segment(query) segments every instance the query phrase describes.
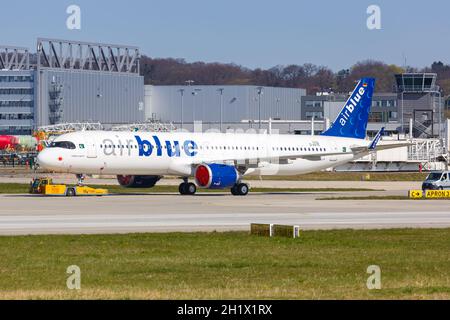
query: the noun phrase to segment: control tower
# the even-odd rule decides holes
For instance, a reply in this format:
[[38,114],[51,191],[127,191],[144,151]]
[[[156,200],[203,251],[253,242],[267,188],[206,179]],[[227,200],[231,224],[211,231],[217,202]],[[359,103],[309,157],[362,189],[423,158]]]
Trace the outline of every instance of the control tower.
[[399,120],[401,123],[401,132],[409,134],[412,127],[412,136],[416,138],[423,138],[442,137],[442,132],[443,108],[441,92],[439,86],[436,85],[437,74],[433,73],[405,73],[396,75],[396,90],[398,94],[398,100],[400,104],[399,109]]

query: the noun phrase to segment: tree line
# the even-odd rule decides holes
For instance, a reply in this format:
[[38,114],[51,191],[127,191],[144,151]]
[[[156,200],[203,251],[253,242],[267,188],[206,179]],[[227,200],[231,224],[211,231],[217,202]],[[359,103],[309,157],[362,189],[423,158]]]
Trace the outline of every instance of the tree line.
[[143,55],[141,59],[141,73],[144,77],[146,84],[161,85],[185,85],[187,80],[192,80],[197,85],[252,85],[297,88],[305,88],[308,94],[314,94],[318,92],[348,92],[352,90],[356,81],[362,77],[368,76],[377,78],[376,92],[393,92],[395,88],[395,74],[406,72],[433,72],[438,74],[438,82],[444,94],[450,94],[450,66],[439,61],[434,63],[429,67],[420,69],[411,67],[402,68],[396,65],[389,65],[380,61],[368,60],[359,62],[347,69],[334,72],[329,68],[308,63],[301,65],[276,66],[268,69],[251,69],[235,64],[195,62],[189,63],[183,59],[165,58],[153,58]]

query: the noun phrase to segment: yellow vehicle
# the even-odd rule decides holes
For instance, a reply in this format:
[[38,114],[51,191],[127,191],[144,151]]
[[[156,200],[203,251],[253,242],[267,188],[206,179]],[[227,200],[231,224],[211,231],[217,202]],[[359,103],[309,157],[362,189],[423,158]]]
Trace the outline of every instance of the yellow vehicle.
[[80,196],[85,195],[100,196],[109,194],[107,189],[94,188],[86,186],[70,186],[63,184],[53,184],[52,178],[34,178],[30,184],[30,194],[54,195],[63,196]]

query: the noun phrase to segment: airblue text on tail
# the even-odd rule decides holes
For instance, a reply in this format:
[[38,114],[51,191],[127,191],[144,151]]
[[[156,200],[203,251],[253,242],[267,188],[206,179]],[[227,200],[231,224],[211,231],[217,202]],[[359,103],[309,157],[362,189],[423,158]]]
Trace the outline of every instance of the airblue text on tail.
[[371,78],[362,78],[359,82],[334,122],[329,129],[322,133],[321,135],[330,136],[365,139],[366,135],[367,126],[375,84],[375,79]]

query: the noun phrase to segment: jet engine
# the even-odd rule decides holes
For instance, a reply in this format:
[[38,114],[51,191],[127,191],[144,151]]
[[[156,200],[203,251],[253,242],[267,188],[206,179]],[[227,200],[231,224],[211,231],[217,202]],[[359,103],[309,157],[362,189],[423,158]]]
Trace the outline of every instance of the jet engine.
[[195,175],[195,181],[198,186],[202,188],[217,189],[221,189],[233,187],[237,183],[239,179],[239,175],[237,171],[234,166],[227,165],[221,164],[202,164],[196,167],[194,177]]
[[120,185],[127,188],[150,188],[154,186],[161,178],[161,176],[145,176],[123,175],[119,175],[118,174],[117,179]]

